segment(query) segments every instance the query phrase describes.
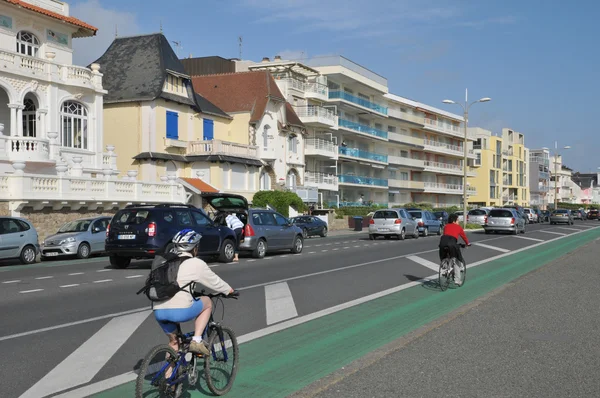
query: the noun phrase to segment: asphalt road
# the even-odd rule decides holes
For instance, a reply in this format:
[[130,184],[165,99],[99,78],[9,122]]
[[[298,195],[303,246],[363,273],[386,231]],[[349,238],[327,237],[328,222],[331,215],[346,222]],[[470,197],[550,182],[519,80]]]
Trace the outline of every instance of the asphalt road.
[[[134,295],[143,283],[148,272],[149,262],[135,262],[126,270],[112,269],[105,257],[86,261],[52,262],[23,267],[0,267],[0,350],[9,361],[2,362],[1,397],[41,397],[89,385],[110,387],[119,381],[119,376],[135,370],[140,360],[151,347],[166,339],[149,313],[149,303],[145,297]],[[213,270],[234,287],[243,291],[240,300],[225,302],[224,320],[239,334],[250,340],[250,333],[260,334],[265,328],[289,319],[299,318],[431,275],[436,266],[438,236],[417,239],[369,241],[366,233],[358,235],[308,239],[301,255],[275,254],[260,260],[244,258],[237,264],[212,264]],[[600,226],[594,222],[579,222],[572,226],[529,225],[525,236],[485,235],[480,232],[469,233],[469,238],[476,244],[464,252],[466,262],[471,263]],[[268,298],[274,292],[285,295],[286,307],[274,309]],[[218,307],[216,318],[221,319],[222,307]]]

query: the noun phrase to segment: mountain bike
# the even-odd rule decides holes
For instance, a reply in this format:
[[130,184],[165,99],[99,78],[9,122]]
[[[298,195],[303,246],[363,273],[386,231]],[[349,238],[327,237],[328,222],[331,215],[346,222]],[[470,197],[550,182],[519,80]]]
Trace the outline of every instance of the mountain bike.
[[[206,294],[204,290],[200,292],[194,292],[194,299],[205,296],[213,300],[213,309],[208,323],[202,335],[203,340],[207,342],[211,355],[206,356],[189,352],[189,346],[195,332],[183,333],[179,324],[176,331],[179,349],[177,352],[170,346],[166,344],[157,345],[148,353],[142,362],[136,382],[136,398],[147,398],[151,396],[165,398],[178,398],[183,394],[185,380],[191,386],[195,386],[198,381],[199,375],[197,367],[200,360],[204,360],[204,372],[208,388],[214,395],[221,396],[230,391],[237,373],[239,358],[239,350],[236,336],[232,329],[214,321],[213,316],[216,309],[214,299],[229,298],[237,299],[239,295],[238,290],[227,296],[221,293],[215,294]],[[230,366],[229,370],[221,369]]]
[[[446,257],[442,261],[439,268],[439,282],[440,288],[443,292],[449,287],[450,281],[454,281],[455,277],[454,267],[459,261],[456,257],[452,256],[450,252],[449,247],[445,247]],[[466,263],[462,263],[461,270],[459,278],[461,282],[460,286],[464,285],[466,277]],[[462,242],[460,245],[463,249],[467,247]]]

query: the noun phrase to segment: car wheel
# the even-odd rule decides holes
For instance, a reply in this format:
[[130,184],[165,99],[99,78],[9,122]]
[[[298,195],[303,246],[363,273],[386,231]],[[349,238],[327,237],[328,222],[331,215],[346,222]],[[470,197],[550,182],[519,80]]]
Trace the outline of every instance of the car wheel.
[[82,259],[90,258],[89,257],[91,253],[91,252],[89,244],[85,243],[81,243],[78,248],[77,253],[77,258]]
[[375,240],[375,236],[373,234],[369,234],[369,240]]
[[293,245],[291,252],[294,254],[298,254],[302,252],[303,248],[303,241],[302,237],[298,235],[295,239]]
[[113,267],[121,269],[125,268],[130,264],[131,260],[131,258],[114,255],[111,255],[109,258],[110,263]]
[[489,230],[484,230],[484,233],[487,235],[491,233],[491,231]]
[[428,232],[428,227],[425,227],[423,232],[423,236],[426,237],[427,237],[429,233]]
[[440,225],[440,229],[439,227],[437,233],[438,236],[442,234],[442,228]]
[[219,257],[219,261],[225,263],[229,263],[233,261],[235,253],[235,243],[230,239],[226,239],[223,243],[221,249]]
[[400,235],[398,235],[399,240],[404,240],[405,238],[405,231],[404,227],[401,231]]
[[264,239],[260,239],[257,243],[256,247],[252,253],[252,257],[257,258],[264,258],[267,252],[268,247],[267,243]]
[[515,230],[510,232],[514,235],[517,235],[519,231],[518,232],[518,228],[514,228],[516,229]]
[[322,237],[327,237],[328,231],[327,227],[323,227],[323,229],[320,235]]
[[20,262],[23,264],[31,264],[35,262],[37,253],[34,247],[30,245],[26,245],[21,252],[20,257]]
[[303,228],[302,233],[303,238],[306,239],[308,236],[308,232],[306,228]]

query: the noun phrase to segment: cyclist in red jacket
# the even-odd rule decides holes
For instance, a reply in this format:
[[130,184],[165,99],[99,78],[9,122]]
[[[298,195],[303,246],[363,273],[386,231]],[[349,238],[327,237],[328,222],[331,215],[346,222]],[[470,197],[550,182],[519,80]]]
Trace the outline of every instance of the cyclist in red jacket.
[[[458,242],[460,236],[467,246],[471,245],[462,227],[458,223],[458,217],[455,213],[449,216],[448,223],[444,228],[443,234],[440,240],[439,249],[440,262],[446,257],[446,250],[450,250],[450,255],[458,259],[460,263],[465,264]],[[459,264],[455,264],[455,284],[460,285],[461,283],[459,276],[460,274]]]

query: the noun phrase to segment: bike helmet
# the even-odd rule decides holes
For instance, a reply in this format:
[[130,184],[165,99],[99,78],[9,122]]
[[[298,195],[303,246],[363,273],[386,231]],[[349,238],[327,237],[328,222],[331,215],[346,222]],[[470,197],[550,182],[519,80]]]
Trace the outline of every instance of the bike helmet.
[[185,229],[180,231],[176,234],[172,240],[178,252],[189,252],[193,250],[199,243],[202,237],[202,235],[191,229]]

